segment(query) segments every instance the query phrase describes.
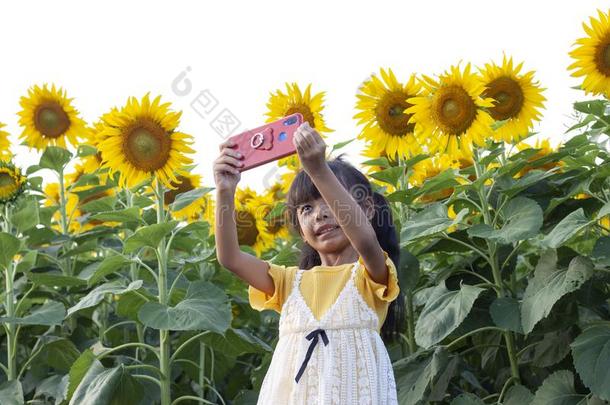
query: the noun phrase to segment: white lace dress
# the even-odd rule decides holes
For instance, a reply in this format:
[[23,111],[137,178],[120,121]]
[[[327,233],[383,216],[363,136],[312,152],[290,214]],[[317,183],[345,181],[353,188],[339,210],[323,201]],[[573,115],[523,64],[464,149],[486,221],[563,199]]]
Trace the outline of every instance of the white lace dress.
[[351,267],[351,276],[334,303],[319,321],[315,318],[300,292],[300,281],[304,270],[297,270],[292,290],[283,305],[279,322],[279,338],[268,370],[262,384],[257,404],[262,405],[369,405],[388,405],[397,404],[397,394],[392,366],[385,346],[378,332],[378,316],[366,303],[358,291],[354,281],[358,262]]

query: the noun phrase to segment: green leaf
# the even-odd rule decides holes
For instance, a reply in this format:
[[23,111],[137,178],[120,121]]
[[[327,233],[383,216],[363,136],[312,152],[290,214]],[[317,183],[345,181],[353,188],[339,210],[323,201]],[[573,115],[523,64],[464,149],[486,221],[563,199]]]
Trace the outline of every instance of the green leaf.
[[37,201],[33,199],[28,199],[12,216],[11,221],[16,228],[19,233],[23,233],[25,231],[34,227],[40,223],[39,212],[39,205]]
[[62,172],[66,165],[68,164],[72,157],[72,154],[67,150],[63,148],[55,146],[48,146],[43,153],[40,160],[39,165],[40,167],[49,169],[53,170],[58,173]]
[[455,398],[451,401],[450,405],[485,405],[485,403],[481,399],[474,395],[469,393],[465,393],[467,394],[462,394]]
[[175,228],[178,222],[176,221],[169,221],[171,222],[150,225],[139,229],[131,236],[125,240],[124,249],[124,253],[130,253],[140,248],[145,246],[153,248],[157,248],[161,240]]
[[488,239],[503,244],[509,244],[534,237],[537,235],[542,225],[543,217],[543,212],[539,205],[534,201],[530,199],[522,197],[518,197],[513,199],[503,208],[501,213],[504,220],[504,223],[501,229],[496,230],[488,225],[483,224],[475,225],[468,230],[468,235]]
[[25,325],[45,325],[49,326],[56,325],[60,325],[65,317],[66,312],[63,304],[55,301],[49,301],[34,310],[28,315],[24,317],[4,317],[0,318],[0,322],[4,322],[12,324]]
[[205,344],[226,355],[236,357],[248,353],[259,353],[272,352],[273,348],[246,329],[237,329],[229,328],[226,332],[224,336],[220,334],[214,333],[204,335],[201,339]]
[[96,262],[88,266],[79,273],[79,278],[86,280],[89,287],[100,281],[105,277],[111,274],[120,272],[121,268],[130,262],[128,259],[120,255],[106,256],[101,262]]
[[596,395],[605,400],[610,401],[610,327],[607,323],[591,327],[587,329],[575,339],[571,345],[575,368],[585,385]]
[[94,155],[99,151],[93,146],[85,144],[83,144],[78,146],[77,152],[77,156],[80,157],[84,157]]
[[505,395],[503,405],[525,405],[530,404],[534,397],[534,396],[527,388],[520,384],[511,386]]
[[416,214],[412,218],[405,222],[401,231],[401,243],[413,240],[419,238],[435,234],[446,230],[453,225],[459,223],[464,216],[468,213],[467,209],[461,210],[454,219],[448,218],[448,209],[443,203],[434,203],[424,210]]
[[555,372],[545,379],[545,380],[536,392],[531,405],[578,405],[583,400],[584,395],[577,394],[574,388],[574,377],[571,371],[563,370]]
[[441,341],[459,326],[469,313],[476,299],[484,289],[464,284],[458,291],[448,291],[443,280],[436,288],[435,298],[427,303],[421,313],[417,321],[415,336],[416,341],[418,345],[424,348],[428,348]]
[[198,281],[190,284],[185,299],[172,308],[155,302],[148,302],[141,307],[138,316],[140,320],[145,326],[157,329],[182,330],[209,330],[223,335],[230,325],[232,314],[231,309],[227,295],[219,288],[212,284],[204,281]]
[[584,215],[583,209],[579,207],[579,209],[571,213],[561,220],[549,234],[545,236],[541,243],[551,248],[557,248],[561,246],[565,243],[581,230],[588,225],[589,221]]
[[395,166],[379,171],[370,174],[370,177],[384,182],[392,185],[396,187],[401,176],[403,176],[405,171],[404,167],[398,166]]
[[509,297],[502,297],[500,298],[496,298],[492,303],[490,307],[490,312],[492,319],[497,326],[507,330],[519,333],[523,333],[521,324],[520,313],[520,304],[515,298]]
[[372,166],[380,166],[384,168],[386,168],[390,166],[389,161],[386,157],[379,157],[362,162],[363,165]]
[[111,211],[114,209],[117,200],[117,196],[107,196],[105,197],[97,198],[85,203],[80,206],[81,211],[88,213],[95,213]]
[[0,246],[3,246],[0,250],[0,267],[2,268],[7,269],[12,262],[15,254],[19,251],[21,243],[19,239],[8,233],[4,232],[0,232]]
[[286,203],[281,201],[277,202],[267,215],[263,218],[267,221],[270,221],[276,218],[281,216],[284,212],[285,206],[286,208]]
[[66,400],[70,400],[71,399],[76,389],[84,377],[91,366],[96,360],[96,357],[90,349],[86,349],[73,364],[70,368],[69,375],[69,382],[67,394]]
[[50,271],[48,272],[39,273],[35,272],[29,272],[27,276],[34,284],[38,285],[42,285],[52,287],[67,287],[85,285],[86,283],[85,281],[77,277],[63,275],[60,271]]
[[598,100],[590,100],[579,102],[574,102],[573,106],[575,110],[587,114],[592,114],[596,116],[604,116],[606,101],[601,99],[600,99]]
[[538,322],[548,316],[556,302],[566,294],[575,291],[593,275],[593,267],[590,259],[580,256],[573,258],[567,269],[557,269],[557,253],[553,250],[548,250],[541,256],[534,272],[534,276],[529,282],[524,295],[521,308],[522,325],[524,333],[529,334]]
[[596,242],[590,257],[604,265],[610,267],[610,236],[601,236]]
[[332,148],[330,152],[331,154],[335,151],[340,149],[347,145],[356,140],[356,138],[353,138],[346,141],[340,142],[333,145]]
[[448,363],[448,355],[446,349],[441,346],[435,348],[434,351],[420,351],[408,357],[399,360],[393,364],[397,388],[398,400],[400,404],[417,404],[424,403],[429,392],[436,388],[437,383],[444,383],[440,379]]
[[47,342],[43,345],[41,350],[34,360],[35,362],[41,362],[63,372],[68,372],[73,363],[77,360],[80,355],[79,351],[74,344],[69,339],[48,336],[46,338]]
[[5,405],[24,405],[24,397],[22,387],[20,382],[16,380],[8,381],[0,385],[0,404]]
[[400,264],[397,270],[399,283],[401,290],[406,291],[408,290],[413,291],[417,286],[420,275],[420,264],[418,259],[406,248],[401,248],[400,257]]
[[101,363],[96,360],[90,367],[75,391],[68,405],[92,404],[103,405],[138,404],[143,396],[143,387],[130,375],[122,364],[116,367],[109,369],[105,369]]
[[103,299],[106,294],[120,295],[130,291],[139,289],[142,285],[142,280],[137,280],[132,282],[126,287],[122,281],[115,281],[103,284],[99,286],[90,292],[75,305],[68,309],[67,314],[69,316],[80,310],[98,305]]
[[459,185],[459,183],[456,179],[454,169],[449,168],[445,170],[439,174],[431,178],[426,180],[422,186],[418,190],[418,194],[430,194],[441,191],[449,189]]
[[140,213],[140,209],[136,207],[126,208],[126,209],[103,212],[98,213],[91,215],[90,219],[108,222],[137,223],[141,223],[142,219]]
[[213,189],[208,187],[201,187],[203,188],[198,188],[185,192],[181,193],[177,195],[174,201],[170,206],[170,210],[173,212],[178,211],[188,206],[194,202],[198,200]]

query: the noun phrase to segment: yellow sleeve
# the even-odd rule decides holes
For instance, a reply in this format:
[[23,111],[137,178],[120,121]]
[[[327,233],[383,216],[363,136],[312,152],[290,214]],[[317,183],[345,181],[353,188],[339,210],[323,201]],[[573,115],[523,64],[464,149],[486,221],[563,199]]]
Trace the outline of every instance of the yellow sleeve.
[[371,278],[369,273],[366,269],[362,257],[359,258],[361,276],[363,280],[362,287],[365,294],[369,294],[378,300],[390,302],[397,298],[399,292],[398,277],[396,268],[394,263],[385,251],[383,251],[386,259],[386,266],[389,273],[388,278],[388,285],[377,283]]
[[267,309],[272,309],[279,313],[285,300],[288,295],[291,285],[290,278],[292,268],[281,265],[274,264],[269,261],[265,261],[269,265],[268,274],[272,277],[275,288],[273,295],[269,295],[264,292],[257,289],[250,285],[248,291],[249,302],[252,308],[261,311]]

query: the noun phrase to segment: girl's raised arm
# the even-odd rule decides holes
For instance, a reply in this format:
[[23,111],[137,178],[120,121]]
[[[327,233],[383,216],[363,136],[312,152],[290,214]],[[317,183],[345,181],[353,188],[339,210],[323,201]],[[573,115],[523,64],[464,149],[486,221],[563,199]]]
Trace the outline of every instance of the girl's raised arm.
[[217,194],[215,216],[215,236],[217,259],[221,265],[234,273],[240,278],[255,288],[272,296],[275,289],[273,280],[268,273],[268,263],[240,250],[238,240],[236,223],[234,218],[235,208],[234,200],[237,184],[241,177],[241,172],[236,168],[242,165],[240,160],[244,157],[232,148],[232,142],[228,140],[220,144],[220,155],[214,162],[214,174]]
[[364,211],[340,182],[328,166],[325,152],[326,144],[319,134],[306,123],[303,123],[296,132],[293,139],[303,168],[307,173],[325,201],[332,211],[338,223],[356,251],[361,256],[367,270],[374,281],[383,284],[387,284],[388,278],[388,273],[382,248],[379,243],[374,229]]

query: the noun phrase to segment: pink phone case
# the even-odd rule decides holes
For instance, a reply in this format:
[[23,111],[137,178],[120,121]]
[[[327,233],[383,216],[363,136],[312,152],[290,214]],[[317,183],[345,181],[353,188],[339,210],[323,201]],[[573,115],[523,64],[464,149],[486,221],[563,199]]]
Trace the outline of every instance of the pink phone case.
[[296,149],[293,143],[293,136],[298,127],[303,123],[303,116],[299,113],[295,113],[276,121],[231,137],[230,138],[235,144],[232,148],[238,150],[246,157],[241,160],[245,166],[236,168],[242,172],[295,153]]

